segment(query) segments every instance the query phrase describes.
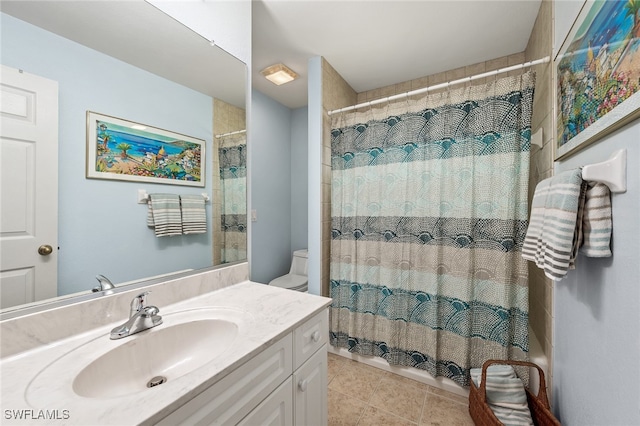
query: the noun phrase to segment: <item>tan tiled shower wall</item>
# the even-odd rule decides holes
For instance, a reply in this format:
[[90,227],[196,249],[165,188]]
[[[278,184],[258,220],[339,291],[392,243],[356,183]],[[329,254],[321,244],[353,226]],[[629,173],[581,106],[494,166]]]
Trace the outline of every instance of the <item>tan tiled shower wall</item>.
[[[543,148],[532,147],[529,188],[529,203],[531,201],[536,184],[553,175],[553,146],[555,142],[555,133],[553,129],[553,80],[552,76],[553,64],[550,62],[533,67],[536,73],[536,83],[532,121],[532,134],[542,127],[543,131]],[[548,390],[552,389],[553,295],[552,281],[547,278],[541,270],[529,261],[529,313],[531,326],[540,343],[549,363],[547,374]],[[530,61],[552,55],[552,13],[553,5],[550,0],[543,0],[525,52],[525,60]]]
[[[524,52],[518,53],[463,67],[458,68],[396,84],[363,92],[357,94],[357,103],[362,103],[398,94],[463,78],[509,66],[523,63],[525,56]],[[496,77],[488,77],[483,79],[478,79],[473,81],[473,85],[482,84],[491,81]],[[522,70],[517,70],[500,76],[517,75],[522,74]],[[438,93],[446,90],[446,88],[438,90],[434,90],[433,93]]]
[[[218,135],[246,129],[246,113],[244,109],[232,105],[218,99],[214,98],[213,113],[213,152],[211,164],[213,172],[219,170],[219,161],[217,153],[218,151],[218,140],[214,135]],[[212,260],[214,265],[221,264],[221,243],[222,239],[221,220],[222,209],[221,192],[219,173],[212,172],[212,229],[213,247]]]
[[322,255],[321,278],[321,289],[322,295],[329,296],[329,288],[330,250],[331,236],[331,139],[330,135],[331,129],[331,118],[328,114],[328,111],[356,104],[357,94],[324,58],[322,64],[323,131],[322,180]]

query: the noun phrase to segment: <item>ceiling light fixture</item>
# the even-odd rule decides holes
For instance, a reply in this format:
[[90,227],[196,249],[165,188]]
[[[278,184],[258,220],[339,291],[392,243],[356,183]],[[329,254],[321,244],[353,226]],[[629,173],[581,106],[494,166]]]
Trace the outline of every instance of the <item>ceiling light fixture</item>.
[[297,74],[283,64],[278,64],[267,67],[260,72],[263,75],[274,84],[279,85],[292,81],[297,78]]

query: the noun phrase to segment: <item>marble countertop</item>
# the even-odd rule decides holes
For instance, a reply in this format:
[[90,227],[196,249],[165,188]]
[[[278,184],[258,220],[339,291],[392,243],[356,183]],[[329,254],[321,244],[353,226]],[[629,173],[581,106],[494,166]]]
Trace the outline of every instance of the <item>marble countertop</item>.
[[[330,299],[246,281],[187,300],[167,306],[158,306],[165,321],[162,325],[120,340],[109,340],[110,329],[124,322],[126,318],[80,334],[0,360],[1,388],[0,396],[3,424],[42,424],[121,425],[147,423],[155,423],[224,377],[300,324],[329,305]],[[196,370],[169,381],[161,386],[122,396],[107,398],[92,398],[77,396],[72,387],[73,377],[86,366],[114,347],[134,340],[167,326],[184,311],[195,309],[217,309],[242,314],[237,337],[223,353]]]

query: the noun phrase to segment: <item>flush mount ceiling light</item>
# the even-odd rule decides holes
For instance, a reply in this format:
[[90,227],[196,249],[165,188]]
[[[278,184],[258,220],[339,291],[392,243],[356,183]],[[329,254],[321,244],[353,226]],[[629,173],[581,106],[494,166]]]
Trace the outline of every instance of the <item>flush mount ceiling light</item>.
[[286,66],[282,64],[277,64],[268,67],[262,70],[261,73],[263,75],[274,84],[279,85],[292,81],[297,78],[297,74]]

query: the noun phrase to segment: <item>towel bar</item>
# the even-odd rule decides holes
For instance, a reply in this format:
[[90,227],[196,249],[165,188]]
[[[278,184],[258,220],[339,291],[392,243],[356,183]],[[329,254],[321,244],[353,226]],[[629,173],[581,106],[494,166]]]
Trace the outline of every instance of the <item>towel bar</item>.
[[608,160],[599,163],[588,165],[582,167],[582,179],[589,181],[593,181],[603,183],[607,185],[612,193],[622,193],[626,192],[626,176],[627,160],[626,162],[627,152],[625,148],[614,152]]
[[[143,189],[138,189],[137,196],[137,203],[140,204],[144,204],[148,203],[149,199],[149,194]],[[204,198],[205,202],[209,202],[210,198],[207,193],[201,193],[202,197]]]

